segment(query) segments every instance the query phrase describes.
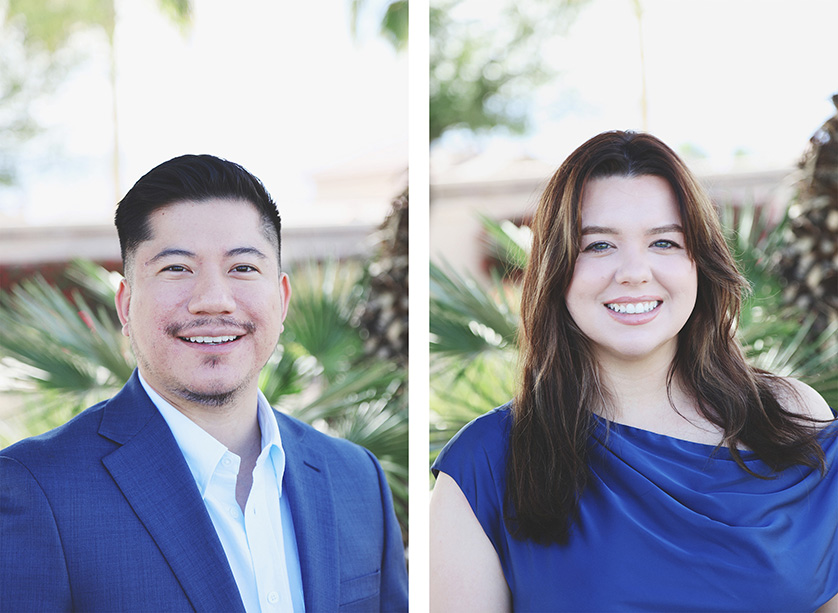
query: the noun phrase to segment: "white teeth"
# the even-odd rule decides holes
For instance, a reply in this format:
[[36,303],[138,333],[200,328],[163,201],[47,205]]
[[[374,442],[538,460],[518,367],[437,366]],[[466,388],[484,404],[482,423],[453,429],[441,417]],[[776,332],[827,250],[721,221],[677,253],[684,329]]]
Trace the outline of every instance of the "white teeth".
[[201,336],[198,337],[185,337],[185,341],[186,340],[193,343],[208,344],[216,344],[233,341],[237,339],[237,336],[205,337]]
[[646,313],[657,307],[661,303],[658,301],[650,301],[652,302],[629,303],[612,303],[606,304],[607,308],[619,313],[630,314],[639,314]]

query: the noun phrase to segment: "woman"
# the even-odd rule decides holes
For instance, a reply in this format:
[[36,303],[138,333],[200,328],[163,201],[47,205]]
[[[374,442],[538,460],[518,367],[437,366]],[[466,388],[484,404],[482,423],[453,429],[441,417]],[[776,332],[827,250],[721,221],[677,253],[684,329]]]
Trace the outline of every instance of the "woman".
[[431,608],[436,611],[795,610],[838,610],[838,425],[825,401],[807,385],[748,367],[734,335],[745,280],[738,273],[711,203],[679,157],[658,139],[645,134],[610,132],[594,137],[569,156],[549,182],[535,215],[532,254],[523,282],[520,388],[513,402],[476,419],[449,442],[434,465],[437,481],[431,505]]

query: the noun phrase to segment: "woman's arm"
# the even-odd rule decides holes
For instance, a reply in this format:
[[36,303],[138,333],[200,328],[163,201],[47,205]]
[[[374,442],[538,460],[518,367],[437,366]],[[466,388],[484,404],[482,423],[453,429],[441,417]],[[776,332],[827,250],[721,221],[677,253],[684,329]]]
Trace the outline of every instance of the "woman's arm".
[[444,613],[449,611],[486,613],[511,611],[511,596],[496,551],[477,520],[466,498],[454,480],[445,473],[439,472],[432,496],[430,507],[430,610],[434,613]]
[[819,608],[815,613],[838,613],[838,594]]

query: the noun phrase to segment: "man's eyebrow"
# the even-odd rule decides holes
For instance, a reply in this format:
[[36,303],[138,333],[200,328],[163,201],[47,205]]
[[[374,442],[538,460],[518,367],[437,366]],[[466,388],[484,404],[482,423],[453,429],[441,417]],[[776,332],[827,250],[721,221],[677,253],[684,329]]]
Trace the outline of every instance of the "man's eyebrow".
[[[584,226],[581,231],[581,236],[592,234],[600,234],[621,235],[620,231],[616,229],[602,226]],[[645,234],[650,235],[663,234],[673,232],[678,232],[683,233],[683,227],[679,224],[667,224],[669,225],[660,226],[649,229]]]
[[169,248],[161,251],[147,261],[147,265],[153,263],[167,257],[174,256],[194,258],[196,254],[185,249]]
[[[173,256],[178,257],[196,258],[197,254],[188,250],[176,248],[169,248],[163,250],[148,260],[148,264],[154,263],[162,259]],[[251,255],[263,259],[267,259],[267,256],[261,251],[254,247],[239,247],[227,251],[224,257],[233,257],[243,255]]]
[[258,249],[254,247],[239,247],[227,251],[225,255],[228,257],[232,257],[242,255],[252,255],[257,257],[261,259],[267,259],[267,256],[263,252]]

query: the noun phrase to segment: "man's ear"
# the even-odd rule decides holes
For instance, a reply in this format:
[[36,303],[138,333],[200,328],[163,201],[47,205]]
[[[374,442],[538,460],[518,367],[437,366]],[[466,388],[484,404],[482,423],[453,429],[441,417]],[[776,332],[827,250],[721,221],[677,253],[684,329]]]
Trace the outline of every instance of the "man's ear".
[[283,272],[280,277],[281,308],[282,308],[281,320],[283,323],[287,315],[288,308],[291,292],[290,280],[287,274]]
[[131,293],[130,285],[124,277],[120,282],[115,297],[115,305],[119,319],[122,324],[122,334],[129,337],[129,312]]

